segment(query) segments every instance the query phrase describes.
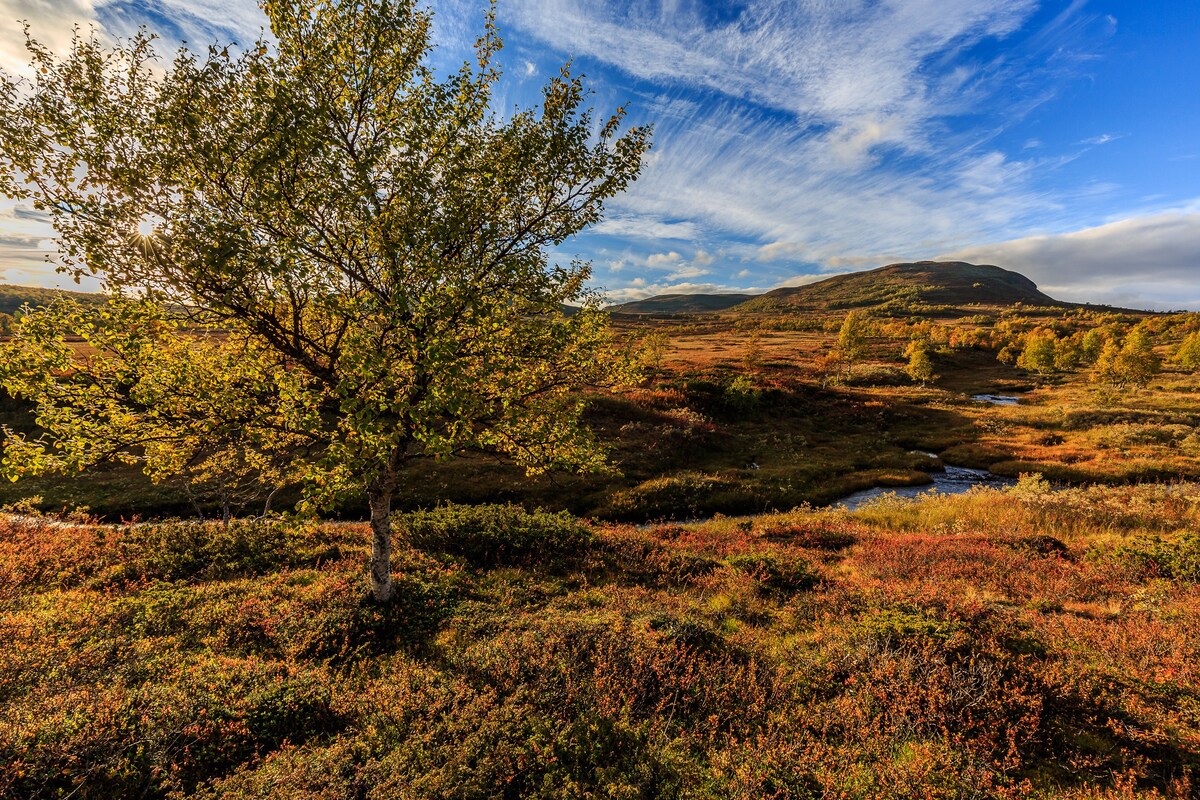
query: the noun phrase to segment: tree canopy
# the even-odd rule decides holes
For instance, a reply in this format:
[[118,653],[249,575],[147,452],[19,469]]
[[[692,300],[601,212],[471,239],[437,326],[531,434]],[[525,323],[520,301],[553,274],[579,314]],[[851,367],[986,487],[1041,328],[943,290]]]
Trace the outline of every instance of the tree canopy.
[[1058,342],[1057,338],[1052,331],[1039,330],[1027,334],[1023,339],[1021,352],[1017,359],[1017,365],[1022,368],[1043,375],[1053,372],[1056,366],[1056,357]]
[[1143,325],[1133,327],[1120,345],[1114,339],[1106,343],[1093,368],[1092,381],[1099,383],[1104,383],[1122,388],[1128,386],[1139,388],[1147,386],[1152,378],[1159,373],[1162,363],[1155,353],[1152,337]]
[[913,339],[905,349],[904,355],[907,359],[905,370],[906,374],[915,382],[923,386],[935,381],[939,377],[935,372],[931,354],[931,345],[929,341],[924,339]]
[[847,376],[851,374],[854,364],[862,360],[868,354],[868,340],[871,333],[871,323],[865,312],[855,310],[847,313],[839,330],[835,346],[835,351],[844,365]]
[[[311,506],[327,506],[351,494],[366,493],[374,529],[372,580],[377,599],[391,597],[389,510],[405,466],[415,458],[445,457],[473,447],[504,453],[532,472],[557,465],[584,469],[599,466],[602,454],[578,423],[580,401],[574,389],[621,376],[597,298],[585,288],[589,265],[551,263],[548,252],[602,217],[604,203],[635,180],[649,143],[649,129],[624,125],[624,110],[599,120],[585,107],[586,91],[569,66],[545,86],[541,106],[500,116],[493,110],[500,39],[490,16],[476,45],[476,61],[440,78],[430,65],[431,14],[410,0],[267,0],[265,9],[273,35],[245,48],[211,47],[206,54],[180,50],[168,66],[155,63],[153,36],[143,33],[114,46],[80,35],[61,59],[31,39],[32,82],[0,77],[0,191],[50,213],[59,238],[61,269],[100,278],[110,294],[206,344],[206,363],[233,370],[228,353],[245,352],[250,373],[241,396],[253,402],[221,401],[252,416],[224,440],[251,453],[287,451]],[[105,448],[81,443],[104,429],[88,411],[90,391],[62,391],[104,384],[114,411],[145,421],[181,394],[138,394],[152,366],[144,358],[133,372],[122,372],[121,359],[94,359],[61,345],[63,330],[38,322],[36,313],[22,326],[14,346],[23,353],[5,373],[7,385],[39,403],[39,420],[50,437],[40,442],[9,434],[5,443],[10,471],[22,463],[61,468],[87,467]],[[20,367],[51,355],[57,382],[30,380]],[[74,319],[82,326],[124,325],[120,320],[86,320],[73,311],[48,311],[44,323]],[[124,458],[147,458],[146,442],[133,435],[118,443]],[[197,408],[177,408],[180,418],[203,419]],[[149,423],[129,428],[153,437],[157,426]],[[252,433],[268,417],[271,436]],[[582,307],[578,314],[562,313],[564,303]]]

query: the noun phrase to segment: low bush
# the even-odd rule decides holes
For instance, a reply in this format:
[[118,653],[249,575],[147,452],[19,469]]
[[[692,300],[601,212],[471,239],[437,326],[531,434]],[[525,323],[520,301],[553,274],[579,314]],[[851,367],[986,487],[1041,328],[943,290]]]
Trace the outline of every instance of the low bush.
[[[1196,485],[1057,490],[1028,478],[1018,493],[976,492],[894,505],[886,514],[797,510],[777,516],[658,527],[602,526],[510,507],[452,508],[399,519],[421,550],[399,538],[395,561],[396,601],[384,608],[368,600],[363,557],[370,532],[362,525],[296,526],[294,551],[281,553],[273,531],[259,543],[211,545],[201,561],[161,560],[163,536],[112,528],[0,526],[0,798],[304,798],[695,798],[979,798],[983,800],[1192,797],[1200,765],[1195,697],[1200,680],[1200,596]],[[101,578],[119,555],[139,567],[121,581]]]
[[726,559],[729,566],[744,572],[755,580],[768,591],[788,594],[811,589],[817,584],[818,577],[807,562],[795,556],[783,556],[772,553],[745,553]]
[[690,472],[647,480],[632,488],[614,492],[610,499],[608,513],[613,518],[623,520],[666,519],[687,519],[717,512],[732,513],[760,510],[764,503],[749,486],[745,486],[733,479],[718,475]]
[[1161,538],[1143,539],[1111,550],[1101,549],[1092,551],[1091,555],[1098,560],[1122,565],[1148,577],[1157,577],[1200,584],[1200,533],[1185,533],[1175,538],[1165,539]]
[[825,526],[801,525],[783,525],[768,526],[763,532],[766,540],[789,544],[799,547],[835,552],[851,547],[858,541],[858,537],[845,529]]
[[120,526],[86,524],[50,519],[5,517],[0,522],[0,594],[7,589],[63,589],[86,583],[97,586],[115,586],[148,581],[211,580],[263,574],[279,569],[301,567],[341,558],[345,539],[331,527],[287,521],[234,521],[227,525],[213,522],[169,522]]
[[477,567],[520,566],[558,566],[581,559],[595,539],[590,529],[566,512],[527,511],[519,506],[509,504],[476,506],[450,505],[433,510],[409,513],[397,516],[396,527],[414,547],[426,551],[443,553],[462,558]]

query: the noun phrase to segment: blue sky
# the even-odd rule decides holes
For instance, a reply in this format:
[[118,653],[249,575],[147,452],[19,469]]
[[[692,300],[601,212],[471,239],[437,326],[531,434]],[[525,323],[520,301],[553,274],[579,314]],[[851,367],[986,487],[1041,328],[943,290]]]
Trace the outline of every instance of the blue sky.
[[[499,0],[506,77],[497,108],[536,104],[539,87],[569,57],[586,76],[599,111],[628,102],[632,120],[655,123],[655,146],[639,183],[611,204],[606,222],[563,246],[558,256],[592,259],[597,283],[616,301],[670,291],[759,291],[901,260],[954,257],[1018,269],[1059,298],[1157,308],[1200,308],[1200,5],[1192,0],[890,0],[742,0],[733,3],[692,0]],[[0,19],[29,18],[36,36],[58,44],[73,21],[90,22],[119,35],[140,23],[194,43],[252,37],[263,20],[253,2],[205,0],[67,0],[0,0]],[[9,282],[53,282],[53,276],[35,263],[48,243],[24,209],[0,205],[0,268]],[[440,64],[464,59],[483,18],[479,0],[435,1]],[[0,22],[0,66],[13,69],[18,31]]]

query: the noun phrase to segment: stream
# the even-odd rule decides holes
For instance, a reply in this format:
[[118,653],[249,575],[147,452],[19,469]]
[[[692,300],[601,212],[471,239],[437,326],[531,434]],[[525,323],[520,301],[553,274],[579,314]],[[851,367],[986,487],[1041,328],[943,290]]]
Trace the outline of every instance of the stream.
[[1015,406],[1020,404],[1020,397],[1012,395],[974,394],[971,399],[977,401],[999,406]]
[[[931,473],[932,483],[919,486],[897,487],[875,487],[853,493],[835,502],[831,506],[854,510],[883,495],[890,493],[902,498],[914,498],[927,494],[961,494],[976,486],[991,488],[1005,488],[1017,484],[1015,479],[1000,476],[985,470],[951,466],[946,466],[944,472]],[[1015,406],[1021,403],[1020,395],[976,394],[970,398],[975,401],[1000,406]],[[937,456],[927,453],[932,458]]]
[[1018,482],[1014,479],[1000,476],[986,470],[947,466],[942,473],[931,473],[932,484],[902,487],[875,487],[853,493],[834,503],[833,507],[841,507],[852,511],[885,494],[893,494],[902,498],[915,498],[925,494],[962,494],[976,486],[991,488],[1004,488],[1012,486]]

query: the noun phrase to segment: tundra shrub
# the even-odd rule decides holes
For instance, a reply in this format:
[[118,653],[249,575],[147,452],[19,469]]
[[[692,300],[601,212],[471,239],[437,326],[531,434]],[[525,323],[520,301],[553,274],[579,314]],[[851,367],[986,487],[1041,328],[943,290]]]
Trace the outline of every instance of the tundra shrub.
[[134,571],[140,577],[174,580],[194,578],[215,579],[241,575],[263,574],[282,567],[298,565],[301,560],[299,543],[304,539],[294,524],[279,522],[234,521],[229,524],[186,522],[140,525],[129,529],[124,535],[121,549],[126,571]]
[[581,557],[594,542],[592,531],[566,512],[526,511],[520,506],[508,504],[475,506],[453,505],[402,515],[398,520],[399,528],[407,533],[410,543],[418,549],[458,556],[477,566],[486,567],[552,564]]
[[798,558],[767,553],[749,553],[736,555],[726,561],[729,565],[746,573],[759,582],[762,587],[771,592],[792,593],[812,589],[816,584],[818,579],[807,562]]
[[1163,578],[1186,582],[1200,583],[1200,533],[1185,533],[1177,539],[1166,539],[1158,537],[1140,539],[1131,544],[1119,546],[1110,550],[1094,546],[1088,555],[1092,560],[1116,565],[1143,579]]

